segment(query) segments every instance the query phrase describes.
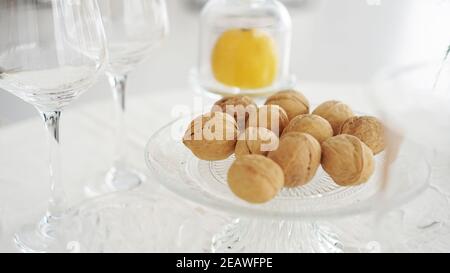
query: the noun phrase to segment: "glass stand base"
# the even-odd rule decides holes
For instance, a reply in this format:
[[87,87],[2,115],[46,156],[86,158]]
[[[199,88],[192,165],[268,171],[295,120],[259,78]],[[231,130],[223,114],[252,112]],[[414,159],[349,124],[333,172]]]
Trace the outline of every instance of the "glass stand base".
[[62,224],[62,219],[57,219],[46,216],[36,225],[35,224],[25,226],[16,233],[13,238],[15,244],[19,251],[27,253],[38,253],[61,252],[67,252],[67,248],[68,242],[61,233],[56,231],[68,232],[76,226],[70,225]]
[[343,252],[343,246],[337,235],[331,231],[328,227],[312,222],[294,221],[284,221],[251,219],[237,219],[227,225],[224,229],[213,237],[211,247],[211,251],[220,253],[229,252],[273,252],[330,253],[336,253]]
[[95,179],[86,185],[84,189],[86,195],[90,197],[94,197],[113,192],[131,190],[141,185],[145,180],[145,176],[142,174],[134,170],[120,170],[115,168],[111,168],[105,176]]

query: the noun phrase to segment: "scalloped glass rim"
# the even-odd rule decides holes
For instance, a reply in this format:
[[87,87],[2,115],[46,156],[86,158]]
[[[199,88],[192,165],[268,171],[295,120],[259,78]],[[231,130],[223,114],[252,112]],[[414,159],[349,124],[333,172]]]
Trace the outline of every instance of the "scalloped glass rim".
[[[379,177],[380,170],[374,175],[368,183],[354,187],[334,187],[338,190],[329,193],[312,195],[304,198],[298,198],[299,194],[312,182],[305,186],[296,188],[298,192],[292,192],[288,189],[268,203],[256,205],[248,203],[237,198],[228,188],[226,184],[221,185],[205,178],[206,175],[211,179],[214,175],[203,171],[207,165],[214,173],[214,165],[219,164],[223,170],[227,164],[227,160],[223,161],[209,162],[197,159],[181,142],[181,133],[178,139],[171,136],[172,129],[190,123],[191,116],[185,116],[171,122],[156,132],[147,143],[145,151],[145,160],[152,174],[165,188],[186,200],[218,211],[240,216],[269,218],[274,219],[309,219],[326,218],[357,214],[383,209],[391,209],[407,202],[415,197],[427,188],[431,172],[430,166],[424,156],[423,148],[406,140],[399,154],[399,158],[393,163],[393,180],[399,180],[399,178],[406,178],[407,182],[395,183],[394,192],[390,191],[379,193],[379,181],[373,177]],[[382,152],[378,157],[377,161],[384,160]],[[399,192],[397,187],[404,191]],[[318,177],[318,181],[323,179]]]

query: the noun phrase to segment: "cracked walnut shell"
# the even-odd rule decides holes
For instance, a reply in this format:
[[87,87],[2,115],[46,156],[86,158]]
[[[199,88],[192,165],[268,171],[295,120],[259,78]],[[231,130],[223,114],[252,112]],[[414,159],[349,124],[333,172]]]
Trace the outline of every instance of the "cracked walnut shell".
[[363,116],[359,117],[352,117],[348,119],[342,124],[340,134],[347,134],[355,136],[363,142],[370,148],[371,148],[374,154],[375,155],[381,152],[385,149],[385,140],[384,129],[383,125],[377,118],[370,116]]
[[278,146],[279,139],[272,131],[262,127],[248,127],[239,137],[235,149],[235,156],[238,158],[244,155],[251,154],[257,154],[266,156],[269,151],[275,150]]
[[288,117],[284,109],[277,105],[263,105],[257,109],[256,114],[251,114],[245,127],[263,127],[268,129],[274,132],[278,137],[283,132],[284,128],[288,125],[289,121]]
[[237,124],[233,117],[225,113],[219,112],[212,112],[205,114],[198,117],[191,122],[183,138],[183,142],[186,147],[190,149],[195,156],[203,160],[207,160],[211,161],[216,160],[222,160],[227,158],[233,153],[236,144],[238,131]]
[[277,163],[283,169],[285,177],[285,187],[294,187],[304,185],[310,181],[314,176],[320,164],[321,156],[321,148],[319,143],[315,138],[308,134],[296,132],[291,132],[283,135],[280,139],[278,149],[269,153],[268,157]]
[[265,105],[277,105],[284,109],[288,116],[289,120],[291,120],[295,117],[302,114],[308,114],[310,105],[308,101],[305,96],[301,93],[297,91],[293,90],[287,90],[281,91],[276,93],[272,95],[266,100]]
[[311,113],[322,117],[328,121],[332,127],[335,135],[339,134],[341,126],[346,120],[354,115],[350,107],[342,102],[331,100],[333,101],[328,101],[321,104]]
[[228,171],[227,178],[228,184],[232,192],[240,198],[251,203],[263,203],[273,199],[282,188],[284,184],[284,177],[282,169],[273,161],[261,155],[245,155],[235,160]]
[[320,143],[333,136],[333,130],[331,126],[328,121],[321,117],[317,115],[309,114],[304,115],[300,115],[291,120],[288,125],[282,133],[285,134],[290,132],[294,132],[307,133],[313,136]]
[[349,186],[358,185],[368,181],[374,170],[375,163],[373,158],[373,154],[370,148],[356,137],[351,135],[342,134],[328,139],[322,143],[322,168],[328,173],[335,183],[341,186]]
[[215,102],[210,112],[215,112],[217,111],[226,113],[234,117],[237,122],[238,122],[239,128],[245,128],[245,123],[248,119],[249,115],[252,111],[256,111],[257,105],[250,97],[241,95],[225,97]]

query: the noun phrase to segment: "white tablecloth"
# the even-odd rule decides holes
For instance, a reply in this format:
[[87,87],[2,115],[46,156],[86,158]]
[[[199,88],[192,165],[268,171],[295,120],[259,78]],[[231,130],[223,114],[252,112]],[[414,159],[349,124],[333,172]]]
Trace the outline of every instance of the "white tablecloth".
[[[11,241],[11,235],[24,223],[30,223],[37,220],[46,207],[46,201],[49,195],[46,136],[41,120],[37,118],[0,128],[0,251],[15,251]],[[114,117],[112,100],[93,102],[86,105],[69,108],[62,114],[61,136],[62,142],[64,182],[70,204],[76,204],[85,199],[82,187],[89,181],[98,177],[110,166],[113,153],[113,137]],[[200,101],[200,96],[187,87],[185,90],[156,90],[143,95],[129,97],[127,115],[129,134],[128,158],[131,165],[145,172],[144,147],[150,136],[159,128],[174,118],[172,114],[175,105],[185,105],[191,108]],[[361,111],[371,113],[374,107],[366,97],[364,86],[352,85],[328,85],[303,83],[302,88],[311,101],[318,102],[328,99],[338,99],[346,102]],[[174,206],[177,210],[169,213],[173,219],[172,226],[176,227],[191,216],[190,211],[199,209],[194,205],[186,206]],[[180,198],[172,195],[160,187],[156,181],[148,180],[144,186],[160,199],[173,200],[174,203],[181,202]],[[176,250],[187,251],[206,251],[208,246],[193,246],[192,244],[188,247],[181,246]],[[203,219],[212,226],[221,224],[222,218],[215,219],[213,213],[207,213],[205,217],[211,217],[211,221]],[[443,225],[448,214],[435,216],[437,222]],[[436,198],[431,192],[422,202],[432,203]],[[209,108],[213,100],[204,98],[201,103]],[[448,205],[448,197],[445,202],[438,204],[440,211]],[[205,223],[197,223],[190,221],[191,225],[202,225],[204,229]],[[421,205],[413,204],[410,206],[421,207]]]

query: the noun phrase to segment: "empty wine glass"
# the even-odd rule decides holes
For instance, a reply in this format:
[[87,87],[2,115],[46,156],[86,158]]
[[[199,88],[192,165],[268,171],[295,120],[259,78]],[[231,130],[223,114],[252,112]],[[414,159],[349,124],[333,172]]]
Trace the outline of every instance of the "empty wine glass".
[[[440,238],[441,234],[447,234],[448,219],[445,215],[445,211],[450,195],[450,185],[447,177],[450,172],[450,148],[449,144],[450,134],[450,45],[441,60],[424,60],[416,61],[404,66],[387,68],[378,74],[374,79],[371,99],[376,103],[379,115],[383,120],[387,133],[387,155],[391,154],[394,160],[396,155],[396,146],[402,146],[403,139],[407,137],[427,149],[420,154],[427,160],[431,170],[430,181],[421,185],[426,191],[419,200],[394,212],[380,211],[379,221],[379,235],[388,248],[397,249],[404,251],[421,252],[429,248],[432,252],[441,251],[446,251],[444,235]],[[389,168],[386,168],[386,182],[380,197],[385,199],[396,196],[396,183],[389,178]],[[397,228],[396,237],[392,236],[394,228]]]
[[55,245],[60,245],[61,222],[67,214],[61,176],[59,148],[59,122],[62,109],[90,87],[101,73],[106,56],[105,38],[98,6],[96,1],[69,0],[54,0],[45,2],[22,0],[0,1],[0,71],[0,87],[10,92],[36,107],[43,119],[49,134],[50,154],[50,160],[49,169],[50,173],[51,195],[46,214],[38,224],[27,226],[15,235],[14,241],[22,251],[38,252],[53,251]]
[[113,165],[106,175],[105,179],[95,180],[88,184],[85,189],[87,194],[92,196],[112,191],[133,189],[142,183],[144,176],[138,172],[127,167],[125,156],[126,137],[125,118],[125,90],[128,73],[147,57],[152,50],[166,35],[168,31],[168,24],[165,0],[98,0],[107,39],[107,45],[110,58],[106,73],[111,86],[116,107],[116,134],[115,153]]

